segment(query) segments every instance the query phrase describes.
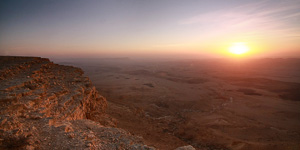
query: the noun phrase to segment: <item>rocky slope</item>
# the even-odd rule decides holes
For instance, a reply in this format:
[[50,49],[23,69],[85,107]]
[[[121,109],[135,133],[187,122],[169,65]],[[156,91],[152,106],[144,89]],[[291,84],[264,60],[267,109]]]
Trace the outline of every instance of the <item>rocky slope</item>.
[[83,76],[83,71],[79,68],[54,64],[47,59],[35,57],[11,57],[1,56],[0,61],[0,149],[154,149],[143,144],[142,138],[136,137],[121,129],[115,127],[113,120],[104,112],[107,106],[106,99],[99,94],[88,78]]

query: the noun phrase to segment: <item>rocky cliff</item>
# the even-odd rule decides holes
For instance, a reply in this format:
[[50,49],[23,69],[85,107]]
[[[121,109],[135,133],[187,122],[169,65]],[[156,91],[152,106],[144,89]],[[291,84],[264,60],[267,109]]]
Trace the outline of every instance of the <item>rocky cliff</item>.
[[107,106],[106,99],[100,95],[90,81],[88,77],[83,76],[83,71],[75,67],[55,64],[44,58],[32,57],[11,57],[1,56],[0,61],[0,149],[154,149],[144,145],[141,138],[133,136],[129,133],[121,129],[114,127],[114,124],[104,112]]

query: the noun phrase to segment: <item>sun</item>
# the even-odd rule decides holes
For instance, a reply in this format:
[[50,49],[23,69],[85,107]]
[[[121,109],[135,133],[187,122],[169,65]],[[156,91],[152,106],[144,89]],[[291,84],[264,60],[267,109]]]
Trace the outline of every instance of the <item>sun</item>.
[[236,55],[241,55],[247,53],[250,49],[245,43],[241,42],[237,43],[235,43],[231,46],[229,48],[229,52]]

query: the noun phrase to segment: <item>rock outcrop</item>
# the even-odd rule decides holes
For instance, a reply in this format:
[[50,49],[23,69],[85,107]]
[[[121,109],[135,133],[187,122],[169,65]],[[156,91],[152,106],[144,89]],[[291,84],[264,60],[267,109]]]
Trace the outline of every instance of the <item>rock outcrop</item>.
[[184,146],[176,148],[175,150],[196,150],[193,146],[189,145],[188,146]]
[[99,94],[88,78],[83,76],[83,71],[75,67],[55,64],[44,58],[32,57],[13,57],[1,56],[0,61],[0,149],[154,149],[143,144],[142,139],[131,135],[130,133],[118,128],[114,128],[114,124],[104,112],[107,106],[106,99]]

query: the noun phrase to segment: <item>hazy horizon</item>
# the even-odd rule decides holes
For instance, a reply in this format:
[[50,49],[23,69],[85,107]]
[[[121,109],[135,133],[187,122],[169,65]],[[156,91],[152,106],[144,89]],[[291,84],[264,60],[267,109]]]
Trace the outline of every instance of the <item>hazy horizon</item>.
[[204,149],[225,150],[257,149],[264,150],[300,149],[300,4],[300,0],[1,0],[0,5],[0,119],[0,149],[154,149],[170,150],[183,149],[191,149],[200,150]]
[[224,58],[233,56],[227,50],[233,43],[243,42],[251,50],[242,57],[253,58],[300,58],[300,0],[288,0],[284,1],[276,0],[253,1],[249,0],[243,1],[207,1],[196,1],[192,0],[186,1],[166,1],[140,1],[136,0],[120,1],[86,1],[78,0],[74,1],[68,0],[58,1],[54,0],[32,1],[22,0],[0,1],[0,55],[35,56],[61,58],[79,58],[127,57],[196,58]]

